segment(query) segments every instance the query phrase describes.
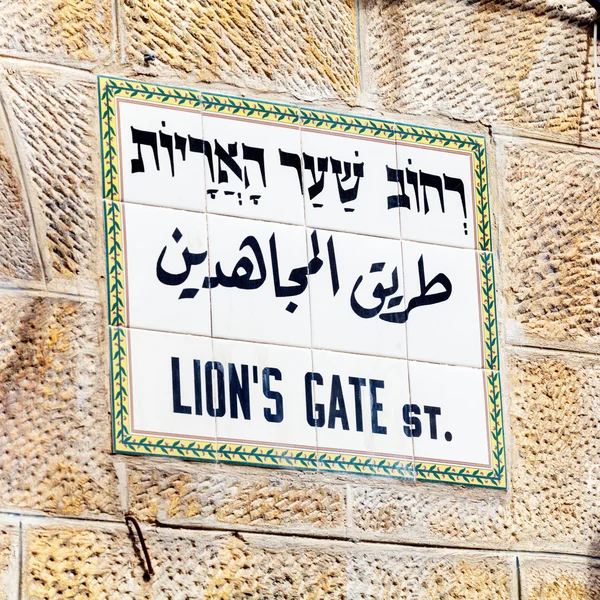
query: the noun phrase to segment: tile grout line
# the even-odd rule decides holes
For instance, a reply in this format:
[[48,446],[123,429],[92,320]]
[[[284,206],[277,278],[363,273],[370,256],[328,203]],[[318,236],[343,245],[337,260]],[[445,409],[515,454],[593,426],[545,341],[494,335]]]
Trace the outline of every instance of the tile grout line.
[[40,68],[49,67],[61,71],[76,73],[82,75],[91,76],[96,66],[94,63],[87,63],[83,61],[73,61],[73,64],[66,64],[49,60],[43,60],[42,56],[33,57],[21,55],[16,52],[13,54],[0,50],[0,61],[15,61],[26,64],[28,68]]
[[334,229],[324,226],[313,226],[306,223],[296,223],[280,221],[241,215],[235,215],[227,213],[204,210],[192,210],[188,208],[175,207],[155,204],[150,204],[128,200],[124,201],[115,201],[105,197],[102,201],[105,203],[110,203],[114,202],[125,206],[129,205],[151,209],[155,209],[194,214],[201,214],[234,219],[239,220],[256,222],[268,225],[282,225],[286,227],[301,228],[308,230],[321,231],[331,233],[335,233],[379,240],[400,241],[404,243],[419,244],[426,246],[432,246],[452,250],[472,252],[483,254],[494,254],[494,250],[479,250],[477,246],[471,247],[467,247],[407,238],[403,238],[400,231],[400,237],[354,231],[347,229]]
[[364,95],[364,82],[363,63],[362,42],[361,19],[360,0],[355,0],[356,29],[357,39],[357,52],[359,83],[359,99]]
[[0,294],[3,293],[9,294],[10,293],[20,294],[24,293],[31,296],[38,297],[58,298],[68,300],[77,300],[83,302],[101,302],[99,294],[94,294],[86,295],[79,293],[74,293],[64,292],[43,288],[16,286],[6,285],[2,282],[0,282]]
[[23,550],[23,523],[19,519],[18,549],[18,557],[17,561],[18,565],[18,599],[21,600],[23,597],[23,579],[25,568],[25,554]]
[[[213,214],[208,212],[208,199],[207,190],[208,188],[206,159],[202,161],[203,185],[203,196],[205,220],[205,226],[207,257],[207,276],[211,278],[212,255],[210,251],[210,239],[209,216]],[[213,288],[208,286],[209,304],[210,341],[211,353],[211,361],[214,361],[215,357],[214,315],[213,310]],[[220,464],[220,450],[218,419],[216,415],[213,418],[214,426],[215,461],[207,461],[213,464]],[[199,92],[200,99],[202,140],[204,139],[205,131],[205,117],[207,113],[204,109],[204,92]],[[216,376],[211,368],[212,390],[218,389],[214,378]],[[206,387],[203,392],[206,394]],[[206,400],[208,404],[208,397]]]

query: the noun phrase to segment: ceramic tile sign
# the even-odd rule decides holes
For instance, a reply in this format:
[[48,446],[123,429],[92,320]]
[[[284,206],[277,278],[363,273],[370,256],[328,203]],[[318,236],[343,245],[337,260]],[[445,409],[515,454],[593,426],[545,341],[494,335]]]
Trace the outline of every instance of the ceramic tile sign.
[[99,77],[111,367],[113,435],[115,452],[273,467],[506,488],[492,246],[484,138],[480,136],[115,78]]

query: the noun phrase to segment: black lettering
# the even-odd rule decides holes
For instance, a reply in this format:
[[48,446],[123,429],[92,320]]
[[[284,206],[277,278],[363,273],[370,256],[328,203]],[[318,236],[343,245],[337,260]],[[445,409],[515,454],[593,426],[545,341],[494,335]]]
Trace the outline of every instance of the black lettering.
[[[223,365],[219,362],[208,361],[205,365],[206,407],[207,405],[207,413],[212,417],[222,417],[225,413],[226,409],[225,398],[224,371]],[[218,404],[216,410],[214,405],[213,388],[213,378],[212,371],[216,372],[217,390],[217,394]]]
[[305,376],[305,389],[306,413],[307,423],[312,427],[323,427],[325,423],[325,415],[324,406],[321,404],[314,404],[312,389],[312,384],[313,380],[317,385],[323,385],[323,378],[319,373],[309,372]]
[[270,376],[276,381],[282,381],[282,375],[279,369],[271,367],[267,367],[263,369],[262,377],[263,383],[263,392],[266,398],[275,400],[275,412],[269,407],[264,407],[264,416],[267,421],[273,423],[279,423],[283,421],[284,415],[283,398],[281,393],[270,389]]
[[195,404],[195,411],[196,415],[202,415],[202,393],[201,370],[201,364],[200,360],[194,359],[193,363],[194,377]]
[[384,381],[378,380],[369,380],[369,385],[371,405],[371,410],[372,432],[380,434],[387,434],[387,427],[379,425],[378,420],[378,413],[383,409],[383,405],[377,401],[377,389],[384,389]]
[[229,391],[231,416],[234,420],[238,418],[238,401],[242,411],[244,419],[250,420],[250,400],[249,377],[248,365],[241,365],[242,383],[240,380],[234,364],[228,363],[229,379]]
[[359,432],[363,432],[362,398],[362,392],[361,387],[366,387],[366,381],[364,378],[348,377],[349,384],[354,386],[354,397],[356,420],[356,430]]
[[178,357],[171,357],[172,383],[173,407],[174,413],[187,414],[191,414],[192,410],[190,406],[183,406],[181,403],[181,394],[180,371],[180,361]]
[[417,438],[421,436],[422,432],[422,427],[420,419],[414,415],[420,415],[421,411],[418,405],[412,404],[405,404],[403,407],[403,416],[404,422],[408,425],[403,428],[406,436]]
[[436,420],[437,416],[441,415],[441,408],[437,407],[429,406],[424,406],[423,411],[424,413],[429,415],[430,425],[430,433],[431,439],[437,439],[437,422]]
[[341,383],[339,375],[333,374],[332,379],[328,424],[328,428],[335,429],[336,421],[337,418],[341,419],[342,427],[345,431],[349,430],[349,425]]

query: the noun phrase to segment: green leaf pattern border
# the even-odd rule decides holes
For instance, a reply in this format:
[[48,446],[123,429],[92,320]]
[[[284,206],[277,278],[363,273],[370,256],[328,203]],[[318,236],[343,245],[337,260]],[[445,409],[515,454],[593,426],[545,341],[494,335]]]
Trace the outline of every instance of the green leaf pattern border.
[[[172,456],[190,459],[272,467],[348,473],[506,489],[507,481],[499,361],[498,334],[485,137],[397,122],[317,110],[288,105],[104,76],[98,76],[102,164],[103,198],[114,202],[105,202],[105,227],[108,309],[110,331],[112,416],[113,422],[113,450],[120,453]],[[268,447],[245,444],[224,444],[131,434],[129,423],[129,393],[125,294],[123,262],[122,217],[120,205],[118,146],[116,131],[116,97],[137,99],[143,101],[290,125],[307,127],[355,135],[468,152],[472,155],[474,171],[483,337],[492,460],[492,469],[486,469],[404,460]]]

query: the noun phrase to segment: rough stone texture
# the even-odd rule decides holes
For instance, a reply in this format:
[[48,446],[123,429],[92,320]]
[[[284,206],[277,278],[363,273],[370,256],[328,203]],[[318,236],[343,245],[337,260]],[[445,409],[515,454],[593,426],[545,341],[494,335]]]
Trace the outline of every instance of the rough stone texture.
[[135,66],[143,65],[143,54],[151,50],[159,60],[151,67],[141,68],[140,73],[169,73],[171,68],[180,75],[189,75],[197,81],[212,82],[216,81],[296,94],[311,98],[338,97],[351,100],[358,92],[358,42],[354,0],[297,0],[293,2],[281,2],[277,0],[200,0],[192,3],[186,0],[120,0],[124,27],[124,46],[127,60]]
[[597,418],[600,408],[600,369],[595,358],[576,357],[566,354],[547,355],[532,350],[515,352],[507,359],[504,392],[510,403],[510,411],[505,416],[505,422],[512,434],[512,459],[509,464],[510,492],[495,494],[489,491],[460,490],[418,485],[410,489],[367,486],[355,486],[352,491],[352,510],[353,528],[363,534],[399,540],[418,540],[422,543],[445,543],[502,548],[600,554],[600,462],[597,458],[600,452],[600,425]]
[[120,527],[111,531],[51,526],[25,531],[24,548],[26,555],[23,579],[24,597],[30,600],[44,600],[48,598],[101,598],[138,599],[189,598],[189,590],[200,589],[200,583],[206,578],[208,554],[204,540],[199,543],[183,538],[160,538],[151,534],[144,535],[152,555],[156,574],[150,583],[144,581],[139,543],[129,538],[127,532]]
[[208,472],[201,467],[191,470],[150,466],[145,468],[130,466],[128,470],[128,494],[130,511],[139,518],[164,523],[190,526],[217,523],[225,525],[239,525],[252,527],[310,531],[320,534],[331,534],[333,530],[344,533],[346,518],[345,486],[327,483],[316,477],[289,474],[281,475],[268,472],[250,474],[229,468]]
[[597,561],[574,560],[562,557],[557,559],[545,558],[521,558],[521,565],[522,596],[523,600],[600,600],[600,566]]
[[110,0],[50,0],[42,2],[31,0],[0,0],[0,47],[4,53],[22,53],[40,55],[52,61],[92,61],[107,56],[110,51],[112,40],[112,4]]
[[350,558],[348,571],[349,583],[346,598],[360,600],[398,599],[411,598],[422,600],[456,599],[499,600],[512,598],[513,580],[512,568],[507,558],[446,551],[389,551],[379,548],[366,552],[359,546]]
[[0,116],[0,130],[3,134],[0,138],[0,279],[35,280],[41,280],[41,269],[35,249],[35,239],[33,239],[29,217],[26,207],[26,200],[13,154],[8,151],[6,124]]
[[590,41],[588,49],[588,56],[584,79],[583,100],[580,131],[581,138],[597,141],[600,136],[600,128],[597,126],[600,121],[600,115],[599,100],[596,88],[596,80],[594,70],[593,47],[593,35],[590,28]]
[[584,81],[588,67],[589,27],[596,15],[587,3],[578,1],[532,0],[525,2],[514,0],[443,0],[433,3],[426,0],[366,0],[368,24],[366,50],[376,91],[387,108],[418,114],[441,114],[461,120],[500,122],[557,133],[579,134],[582,109]]
[[600,463],[598,459],[600,451],[600,422],[598,418],[600,406],[600,371],[596,358],[557,355],[548,357],[541,354],[532,353],[512,357],[507,366],[511,392],[511,426],[514,447],[513,458],[514,520],[519,537],[536,539],[538,548],[564,544],[574,552],[599,554],[600,514]]
[[[24,150],[23,160],[40,210],[44,215],[47,253],[52,275],[71,280],[78,277],[79,281],[93,278],[95,259],[94,255],[99,231],[95,213],[96,205],[94,182],[95,170],[91,153],[97,153],[96,128],[96,90],[93,80],[80,80],[69,78],[62,73],[5,68],[4,75],[6,94],[19,140]],[[98,173],[95,180],[99,183]]]
[[7,525],[0,525],[0,600],[13,600],[17,598],[18,576],[18,529]]
[[117,482],[110,458],[110,427],[100,351],[103,343],[101,310],[96,304],[4,293],[0,297],[0,464],[0,504],[3,508],[18,507],[68,515],[117,514]]
[[[43,518],[0,516],[0,600],[75,598],[163,599],[206,598],[490,600],[517,599],[514,554],[493,554],[498,549],[520,552],[522,600],[600,600],[600,571],[596,562],[563,557],[526,556],[529,551],[600,555],[600,317],[598,263],[600,252],[600,152],[498,136],[489,167],[498,177],[492,198],[500,234],[496,244],[501,326],[508,342],[562,348],[560,352],[502,348],[509,487],[507,492],[352,477],[185,463],[178,460],[112,456],[106,365],[105,316],[98,305],[75,296],[63,298],[3,291],[0,295],[0,513],[46,512]],[[356,2],[349,0],[0,0],[0,92],[15,140],[0,126],[0,279],[3,287],[41,280],[17,155],[36,220],[49,287],[78,294],[98,289],[102,240],[96,87],[92,74],[68,68],[29,64],[21,58],[35,58],[125,76],[140,72],[164,83],[234,85],[249,95],[282,93],[332,106],[340,100],[417,115],[420,123],[441,116],[457,119],[451,129],[464,130],[466,120],[498,125],[498,131],[562,134],[597,142],[599,121],[590,40],[593,12],[584,0],[360,0],[365,97],[360,97]],[[157,575],[144,582],[139,544],[120,523],[124,503],[142,521]],[[109,66],[114,33],[113,12],[120,20],[121,64]],[[402,547],[402,543],[488,548],[490,552]],[[24,528],[22,595],[17,599],[19,581],[19,518]],[[147,50],[157,53],[157,61],[145,67],[142,57]],[[587,358],[564,349],[594,352]]]
[[531,336],[553,344],[562,342],[579,345],[584,351],[600,348],[600,282],[597,277],[600,248],[600,214],[596,205],[600,190],[600,153],[593,151],[588,152],[531,144],[524,145],[507,143],[503,150],[505,202],[503,206],[501,236],[503,282],[508,316],[512,321],[507,324],[510,337]]
[[251,598],[380,600],[391,598],[504,600],[509,598],[513,574],[507,558],[478,554],[400,549],[392,551],[367,544],[354,545],[329,542],[312,543],[284,537],[220,535],[146,531],[144,535],[153,559],[156,574],[149,583],[144,581],[137,549],[122,528],[106,530],[54,526],[28,529],[25,533],[24,589],[28,600],[58,597],[88,597],[152,599],[201,597],[206,600]]

